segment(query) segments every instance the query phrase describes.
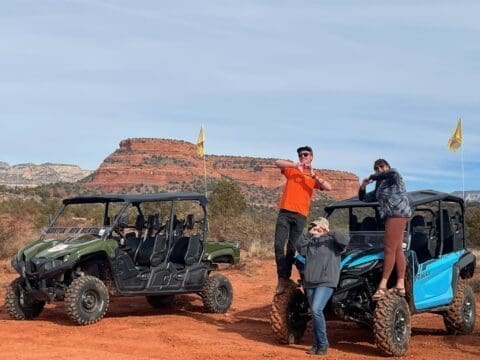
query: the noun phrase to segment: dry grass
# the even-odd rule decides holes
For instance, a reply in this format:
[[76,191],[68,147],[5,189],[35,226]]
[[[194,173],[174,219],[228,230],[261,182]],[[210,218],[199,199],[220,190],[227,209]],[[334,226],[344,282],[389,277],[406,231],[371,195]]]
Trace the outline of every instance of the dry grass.
[[275,221],[267,220],[261,217],[256,217],[248,214],[244,214],[233,218],[223,217],[217,217],[211,220],[209,232],[209,239],[223,241],[237,241],[240,245],[241,249],[245,250],[248,257],[273,257],[273,246],[275,226]]
[[470,281],[469,285],[470,285],[475,293],[480,293],[480,279],[473,279],[475,280]]
[[27,244],[38,238],[38,234],[33,229],[32,220],[26,218],[22,221],[10,215],[4,214],[0,216],[0,258],[5,259],[9,259],[18,252],[18,250]]

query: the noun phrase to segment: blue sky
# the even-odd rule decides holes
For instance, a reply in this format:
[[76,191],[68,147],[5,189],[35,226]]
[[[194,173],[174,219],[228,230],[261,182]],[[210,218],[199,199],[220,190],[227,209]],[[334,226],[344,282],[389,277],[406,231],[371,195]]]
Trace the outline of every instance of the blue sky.
[[184,1],[31,0],[0,2],[0,160],[11,164],[53,162],[76,164],[93,170],[117,147],[120,140],[129,137],[172,138],[195,142],[201,123],[206,128],[206,153],[295,159],[295,148],[306,143],[315,149],[315,167],[350,171],[362,177],[370,174],[373,160],[384,157],[403,174],[409,189],[432,188],[446,191],[461,190],[461,153],[451,154],[445,146],[459,116],[464,120],[464,145],[465,189],[480,189],[480,42],[480,2],[474,1]]

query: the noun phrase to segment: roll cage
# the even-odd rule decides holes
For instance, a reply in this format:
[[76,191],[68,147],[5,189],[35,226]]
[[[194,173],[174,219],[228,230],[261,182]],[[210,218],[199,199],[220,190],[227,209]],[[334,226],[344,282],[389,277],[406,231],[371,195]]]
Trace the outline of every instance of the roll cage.
[[[430,190],[407,192],[413,214],[409,220],[405,245],[407,250],[414,250],[417,254],[420,263],[439,256],[466,248],[465,233],[464,202],[462,198],[446,193]],[[355,197],[333,203],[325,208],[326,217],[330,218],[335,211],[348,209],[348,225],[344,224],[350,233],[355,233],[368,231],[373,232],[384,232],[384,222],[380,218],[378,210],[378,202],[365,202]],[[367,213],[369,210],[371,216],[365,216],[361,222],[357,222],[356,213],[360,212]]]

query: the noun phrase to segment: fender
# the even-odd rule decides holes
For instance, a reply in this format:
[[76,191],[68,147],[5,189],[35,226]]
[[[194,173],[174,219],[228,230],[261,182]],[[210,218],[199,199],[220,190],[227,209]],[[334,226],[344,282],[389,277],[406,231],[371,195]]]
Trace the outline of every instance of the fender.
[[476,258],[474,254],[470,251],[467,250],[460,258],[456,265],[454,266],[456,267],[460,270],[460,274],[462,278],[470,278],[472,277],[475,270],[476,262]]

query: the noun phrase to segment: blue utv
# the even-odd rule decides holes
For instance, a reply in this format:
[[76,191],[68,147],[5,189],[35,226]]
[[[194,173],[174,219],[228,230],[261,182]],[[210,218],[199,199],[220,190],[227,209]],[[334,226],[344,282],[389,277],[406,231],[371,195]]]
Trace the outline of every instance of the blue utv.
[[[389,290],[381,300],[375,302],[372,298],[381,277],[384,257],[383,248],[384,224],[378,214],[378,203],[367,203],[354,198],[333,203],[324,209],[333,229],[342,230],[350,234],[350,243],[346,253],[342,255],[340,281],[327,307],[327,318],[333,317],[338,319],[355,322],[373,331],[377,347],[387,355],[400,356],[407,352],[411,333],[411,315],[426,312],[442,315],[448,334],[470,334],[475,326],[476,313],[474,292],[467,282],[473,276],[476,262],[474,254],[467,249],[465,236],[464,201],[460,198],[449,194],[431,190],[408,192],[411,205],[414,211],[404,235],[403,247],[407,262],[406,279],[406,297]],[[271,313],[271,327],[276,338],[283,343],[299,343],[310,319],[309,306],[302,284],[304,258],[298,255],[295,262],[301,276],[297,284],[292,281],[285,292],[274,296]],[[396,280],[394,271],[388,287],[394,286]]]

